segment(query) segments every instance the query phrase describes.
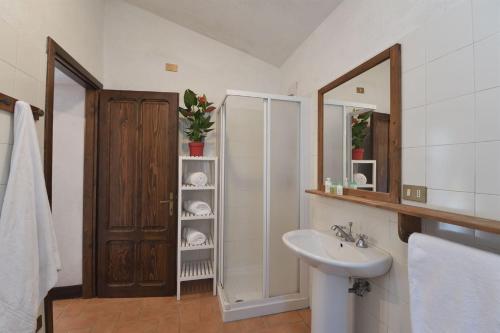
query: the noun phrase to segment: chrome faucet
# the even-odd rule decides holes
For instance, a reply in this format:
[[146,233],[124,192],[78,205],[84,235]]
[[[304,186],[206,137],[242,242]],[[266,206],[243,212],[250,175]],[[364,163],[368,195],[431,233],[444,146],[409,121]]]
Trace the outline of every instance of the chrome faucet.
[[344,241],[349,242],[354,242],[355,240],[352,234],[352,228],[353,222],[349,222],[349,230],[347,233],[347,228],[346,226],[342,226],[336,225],[331,226],[331,230],[335,231],[336,229],[337,231],[337,236],[342,238]]

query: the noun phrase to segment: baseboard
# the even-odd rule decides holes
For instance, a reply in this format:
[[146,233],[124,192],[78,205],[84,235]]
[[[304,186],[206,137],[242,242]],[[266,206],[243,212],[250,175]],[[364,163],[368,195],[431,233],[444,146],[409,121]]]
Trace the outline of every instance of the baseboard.
[[71,285],[73,286],[68,286],[58,287],[52,288],[48,293],[46,298],[53,300],[69,299],[74,298],[78,298],[82,297],[82,285]]
[[82,285],[74,285],[70,286],[56,287],[50,290],[45,298],[44,302],[45,320],[45,333],[53,333],[53,301],[58,300],[67,299],[78,298],[82,297]]

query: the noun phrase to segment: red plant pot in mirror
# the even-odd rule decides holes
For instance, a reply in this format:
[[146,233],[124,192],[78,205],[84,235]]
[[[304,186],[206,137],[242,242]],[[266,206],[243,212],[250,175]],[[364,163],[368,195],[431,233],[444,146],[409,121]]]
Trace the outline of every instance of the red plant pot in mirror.
[[363,160],[364,158],[364,149],[362,148],[354,148],[352,151],[352,159],[355,160]]
[[202,142],[189,142],[188,147],[189,145],[190,156],[203,156],[204,148],[204,143]]

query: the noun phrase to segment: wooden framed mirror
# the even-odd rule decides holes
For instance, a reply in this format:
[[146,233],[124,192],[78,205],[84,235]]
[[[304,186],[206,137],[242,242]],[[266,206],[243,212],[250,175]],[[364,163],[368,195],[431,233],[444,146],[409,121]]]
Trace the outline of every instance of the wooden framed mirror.
[[325,191],[325,178],[330,178],[333,183],[341,183],[344,187],[344,194],[382,201],[399,203],[401,186],[401,44],[395,44],[318,90],[318,190]]

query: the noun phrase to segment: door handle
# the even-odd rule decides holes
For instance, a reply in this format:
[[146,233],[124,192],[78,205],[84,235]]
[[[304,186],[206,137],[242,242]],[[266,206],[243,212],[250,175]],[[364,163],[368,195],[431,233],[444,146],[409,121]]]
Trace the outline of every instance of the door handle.
[[169,205],[169,215],[172,216],[173,216],[174,208],[174,196],[173,192],[170,192],[169,195],[169,200],[164,200],[160,201],[160,204],[164,204],[168,203]]

